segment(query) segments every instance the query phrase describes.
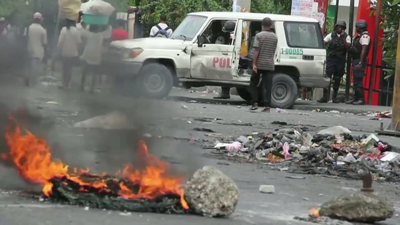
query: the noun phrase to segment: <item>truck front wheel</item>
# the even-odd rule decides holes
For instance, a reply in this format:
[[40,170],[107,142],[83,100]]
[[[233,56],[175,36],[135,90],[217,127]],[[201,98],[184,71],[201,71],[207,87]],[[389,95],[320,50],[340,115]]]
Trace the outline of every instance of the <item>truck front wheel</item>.
[[158,63],[148,63],[143,66],[140,72],[138,81],[136,84],[137,88],[140,90],[140,94],[146,97],[158,99],[166,97],[170,92],[174,84],[173,75],[170,69],[166,66],[162,64]]

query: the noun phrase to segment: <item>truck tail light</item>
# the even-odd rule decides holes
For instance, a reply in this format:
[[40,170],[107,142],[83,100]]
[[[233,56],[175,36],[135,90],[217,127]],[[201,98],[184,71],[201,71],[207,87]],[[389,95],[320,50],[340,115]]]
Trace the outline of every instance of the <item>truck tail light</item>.
[[129,58],[133,59],[140,55],[143,51],[143,49],[139,48],[134,48],[136,49],[131,49],[128,56]]

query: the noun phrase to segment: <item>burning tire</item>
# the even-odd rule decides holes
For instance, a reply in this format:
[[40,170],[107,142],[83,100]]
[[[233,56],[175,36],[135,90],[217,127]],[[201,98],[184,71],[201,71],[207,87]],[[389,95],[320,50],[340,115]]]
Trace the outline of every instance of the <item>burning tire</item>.
[[[9,153],[0,155],[4,159],[13,162],[22,177],[30,182],[42,185],[42,194],[50,201],[103,209],[137,212],[147,212],[183,214],[188,213],[213,217],[230,216],[234,211],[238,202],[239,192],[233,181],[216,168],[206,167],[197,171],[186,185],[182,185],[184,176],[173,176],[168,174],[169,164],[150,154],[145,141],[139,141],[137,154],[146,167],[142,169],[136,169],[132,165],[128,165],[114,176],[105,174],[101,175],[91,174],[88,169],[84,170],[69,170],[68,166],[60,161],[52,160],[50,149],[47,145],[46,141],[38,138],[28,131],[24,132],[16,125],[7,126],[6,139],[9,149]],[[189,202],[193,207],[189,208]]]
[[146,97],[159,99],[168,96],[173,86],[174,81],[173,79],[173,75],[170,69],[166,66],[159,63],[155,63],[151,62],[153,63],[148,63],[143,66],[140,72],[140,76],[136,85],[142,95]]

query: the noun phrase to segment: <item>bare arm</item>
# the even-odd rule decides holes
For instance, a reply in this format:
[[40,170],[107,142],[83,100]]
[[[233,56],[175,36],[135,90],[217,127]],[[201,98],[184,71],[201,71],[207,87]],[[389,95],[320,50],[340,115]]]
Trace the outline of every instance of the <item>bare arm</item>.
[[360,59],[360,62],[364,62],[366,59],[366,54],[368,46],[367,45],[363,45],[362,48]]
[[349,42],[347,40],[349,36],[345,33],[342,35],[341,36],[341,41],[344,46],[346,50],[349,50],[350,46],[351,46]]
[[253,52],[253,66],[257,66],[257,63],[259,55],[259,50],[260,46],[259,37],[260,36],[256,35],[254,40],[253,47],[254,51]]

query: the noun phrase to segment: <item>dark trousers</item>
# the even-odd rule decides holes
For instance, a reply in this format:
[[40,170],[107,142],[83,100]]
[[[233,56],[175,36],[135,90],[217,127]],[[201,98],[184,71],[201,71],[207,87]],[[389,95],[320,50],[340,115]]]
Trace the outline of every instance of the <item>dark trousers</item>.
[[327,58],[326,71],[326,75],[334,81],[333,86],[334,93],[335,91],[336,93],[339,89],[341,80],[345,72],[346,58],[347,57],[329,57]]
[[77,66],[77,62],[79,62],[78,59],[79,61],[78,57],[63,57],[62,60],[63,81],[63,83],[64,87],[68,87],[70,85],[72,74],[72,68],[76,66]]
[[92,75],[92,81],[90,89],[90,92],[94,92],[94,90],[97,79],[99,79],[99,65],[92,65],[85,62],[83,62],[82,65],[82,69],[81,86],[81,90],[84,90],[85,86],[86,80],[87,75],[90,74]]
[[270,107],[271,105],[272,86],[273,76],[273,71],[262,70],[258,70],[256,74],[253,70],[253,73],[250,82],[251,91],[253,104],[254,104],[258,103],[259,99],[258,98],[259,90],[260,76],[262,77],[261,86],[260,90],[262,91],[263,100],[265,108],[266,107]]
[[229,97],[230,95],[230,87],[225,87],[221,86],[221,97]]
[[360,59],[354,59],[352,60],[353,74],[353,83],[355,91],[354,94],[354,99],[356,100],[360,100],[364,101],[364,94],[363,79],[365,75],[365,70],[367,65],[367,61],[362,62],[362,65],[360,69],[356,69],[355,66],[359,65]]

